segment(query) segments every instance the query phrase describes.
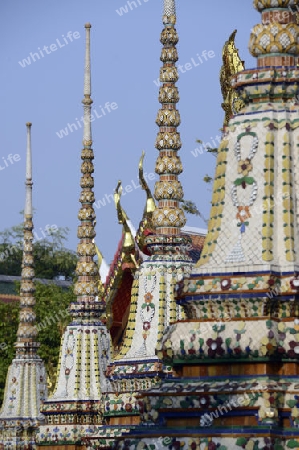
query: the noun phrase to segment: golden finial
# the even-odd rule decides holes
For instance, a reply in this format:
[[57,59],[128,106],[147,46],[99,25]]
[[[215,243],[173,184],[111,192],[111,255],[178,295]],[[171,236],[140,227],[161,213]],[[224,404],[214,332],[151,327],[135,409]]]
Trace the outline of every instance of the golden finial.
[[122,194],[122,186],[121,181],[118,181],[117,187],[116,187],[114,195],[115,207],[116,205],[118,219],[119,223],[123,225],[125,236],[123,247],[127,249],[131,249],[135,248],[135,241],[128,223],[129,219],[126,213],[122,207],[120,203],[120,199]]
[[225,112],[224,126],[228,125],[230,119],[234,112],[236,112],[241,109],[244,105],[242,101],[239,97],[236,91],[232,88],[231,84],[231,80],[232,76],[241,71],[244,70],[244,62],[239,58],[238,50],[235,45],[235,37],[238,30],[234,30],[234,31],[226,42],[223,48],[222,55],[223,64],[220,73],[220,78],[221,88],[223,99],[222,107]]
[[100,272],[102,264],[103,258],[103,256],[96,243],[94,243],[96,252],[98,258],[97,263],[99,273],[98,288],[98,296],[101,297],[103,296],[104,292],[104,286],[102,281],[101,278]]
[[[103,260],[103,256],[96,243],[95,240],[93,240],[95,247],[97,258],[97,263],[99,276],[98,283],[98,297],[102,298],[102,297],[104,293],[104,286],[101,277],[101,273],[100,273]],[[93,225],[94,229],[96,226],[96,220],[95,218]]]
[[146,204],[144,209],[144,213],[147,217],[151,216],[156,207],[155,202],[150,189],[146,181],[144,176],[143,165],[145,153],[146,152],[142,151],[142,155],[139,162],[139,181],[142,188],[146,192],[147,198]]
[[102,265],[103,257],[103,256],[96,243],[95,244],[96,252],[98,259],[97,263],[98,265],[99,271],[101,266]]

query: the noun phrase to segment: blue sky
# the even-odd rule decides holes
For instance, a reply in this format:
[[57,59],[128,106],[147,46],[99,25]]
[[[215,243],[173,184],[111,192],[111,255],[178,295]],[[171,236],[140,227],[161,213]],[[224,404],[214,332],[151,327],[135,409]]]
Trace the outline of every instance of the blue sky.
[[[75,250],[78,240],[76,236],[79,210],[80,154],[82,143],[82,130],[79,123],[82,113],[85,29],[83,24],[91,22],[92,95],[95,118],[92,124],[95,156],[95,195],[97,203],[97,241],[108,263],[112,258],[121,234],[121,227],[117,221],[112,195],[119,179],[128,187],[122,202],[135,227],[141,218],[145,200],[144,194],[138,186],[138,163],[142,150],[146,151],[145,166],[152,188],[157,177],[154,173],[155,161],[158,153],[154,146],[157,130],[155,119],[159,108],[157,80],[159,76],[161,47],[160,43],[162,0],[137,0],[129,2],[122,0],[16,0],[2,0],[0,7],[0,38],[2,49],[2,69],[0,74],[1,133],[0,172],[1,230],[21,222],[20,210],[24,208],[24,187],[26,140],[26,122],[32,121],[33,172],[34,180],[33,203],[36,210],[34,222],[36,231],[44,230],[47,224],[70,228],[68,247]],[[181,99],[178,105],[182,121],[180,129],[183,146],[180,154],[185,170],[180,179],[184,185],[185,198],[194,201],[205,216],[209,216],[211,191],[202,180],[206,173],[214,174],[215,158],[205,152],[196,155],[196,139],[213,144],[223,123],[222,100],[219,81],[222,47],[232,31],[237,28],[237,46],[247,68],[257,65],[247,49],[251,27],[261,21],[250,0],[217,0],[205,2],[201,0],[177,0],[177,28],[180,38],[178,46],[181,67],[178,85]],[[188,226],[204,227],[204,223],[196,217],[188,216]],[[62,129],[67,129],[68,136],[59,137]],[[8,159],[9,153],[17,157]]]

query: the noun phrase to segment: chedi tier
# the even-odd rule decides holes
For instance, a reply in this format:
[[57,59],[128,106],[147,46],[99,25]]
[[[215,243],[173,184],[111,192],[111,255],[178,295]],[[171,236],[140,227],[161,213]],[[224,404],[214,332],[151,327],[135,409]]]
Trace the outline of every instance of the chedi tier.
[[[201,256],[191,273],[181,284],[177,302],[186,313],[186,320],[172,325],[165,335],[159,352],[160,358],[174,367],[180,378],[165,382],[157,390],[145,393],[145,415],[158,425],[161,448],[171,435],[170,446],[216,449],[280,449],[295,448],[299,445],[297,387],[299,349],[298,264],[298,172],[297,163],[299,115],[298,92],[298,27],[293,9],[298,7],[298,1],[256,0],[253,5],[262,13],[262,23],[252,29],[249,49],[257,59],[257,68],[243,70],[233,75],[231,81],[237,95],[232,98],[232,115],[224,129],[218,152],[208,233]],[[181,426],[186,426],[185,432],[176,430]]]

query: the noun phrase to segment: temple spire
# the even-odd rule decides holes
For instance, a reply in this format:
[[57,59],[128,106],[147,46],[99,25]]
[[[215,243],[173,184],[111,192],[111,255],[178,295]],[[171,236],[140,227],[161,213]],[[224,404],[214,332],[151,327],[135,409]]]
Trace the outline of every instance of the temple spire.
[[16,356],[21,358],[26,355],[31,358],[38,358],[36,353],[39,345],[36,341],[37,331],[35,325],[36,316],[34,312],[35,299],[34,295],[35,289],[33,280],[35,276],[34,268],[33,249],[33,225],[32,194],[32,162],[31,139],[31,123],[26,123],[27,131],[27,143],[26,166],[26,182],[25,180],[26,190],[24,216],[24,240],[20,295],[21,299],[20,304],[20,321],[17,335],[16,352]]
[[178,79],[178,72],[175,64],[178,59],[176,45],[178,41],[178,36],[175,28],[176,18],[175,0],[164,0],[164,13],[163,18],[164,28],[161,35],[161,42],[163,46],[160,60],[164,63],[160,71],[160,80],[162,84],[159,94],[159,101],[162,105],[156,120],[159,130],[156,141],[156,147],[159,151],[159,155],[156,163],[156,171],[159,175],[159,180],[155,186],[155,197],[158,202],[157,207],[153,214],[153,223],[158,235],[166,235],[174,236],[180,234],[180,229],[184,226],[186,221],[183,210],[180,207],[180,202],[183,198],[183,190],[181,184],[178,180],[178,175],[183,171],[182,166],[179,156],[177,155],[178,151],[181,147],[180,135],[176,129],[180,124],[180,116],[179,112],[176,108],[176,104],[179,100],[178,88],[174,85]]
[[91,98],[91,69],[90,46],[90,35],[91,23],[85,24],[86,36],[85,59],[84,85],[84,98],[82,102],[84,106],[84,128],[83,137],[85,141],[91,141],[92,137],[90,117],[91,111],[91,105],[93,102]]
[[37,330],[35,325],[36,317],[34,309],[35,301],[33,242],[32,174],[31,133],[31,123],[27,123],[27,145],[26,168],[26,190],[24,216],[24,237],[20,295],[20,302],[19,325],[17,333],[16,350],[16,355],[9,368],[7,375],[4,399],[0,415],[0,443],[6,448],[27,448],[31,447],[37,428],[44,419],[40,412],[40,406],[47,396],[46,373],[44,363],[36,352],[40,345],[36,340],[37,336]]
[[[93,172],[94,173],[91,124],[90,120],[92,99],[91,98],[90,43],[90,34],[91,24],[85,24],[86,37],[83,108],[84,112],[83,147],[81,154],[81,177],[80,184],[81,188],[80,201],[81,205],[78,216],[80,222],[77,235],[79,239],[77,250],[78,260],[76,268],[76,273],[78,278],[74,288],[76,299],[70,306],[72,321],[65,330],[60,351],[60,363],[55,389],[53,395],[44,406],[42,410],[46,417],[47,430],[51,429],[51,439],[55,440],[55,422],[52,416],[56,403],[60,402],[60,419],[64,429],[69,431],[70,441],[76,442],[78,429],[80,427],[81,436],[87,436],[90,431],[90,425],[102,424],[102,410],[101,397],[108,385],[105,375],[106,365],[110,355],[109,347],[110,343],[106,328],[101,319],[102,315],[105,310],[105,304],[102,298],[103,290],[100,282],[98,267],[93,258],[97,253],[95,242],[95,227],[94,194],[93,190],[94,184]],[[71,416],[69,402],[73,403]],[[42,436],[44,431],[40,429],[39,440]]]
[[93,259],[96,254],[94,239],[96,234],[94,229],[95,219],[95,212],[93,207],[94,199],[93,186],[94,188],[94,180],[92,175],[94,171],[94,167],[93,163],[94,155],[92,148],[92,136],[90,116],[91,116],[91,106],[93,102],[91,98],[91,74],[90,51],[90,32],[91,26],[88,22],[85,26],[86,34],[85,62],[84,85],[84,99],[82,100],[84,112],[83,149],[81,153],[82,164],[81,169],[82,176],[80,185],[82,190],[80,197],[81,206],[78,217],[81,222],[78,228],[78,237],[80,240],[77,250],[79,260],[77,264],[76,272],[78,276],[78,280],[75,286],[75,293],[77,296],[77,303],[72,305],[71,310],[74,319],[76,323],[87,323],[99,320],[99,315],[104,309],[104,304],[95,300],[98,293],[98,280],[99,276],[97,266]]
[[28,216],[28,215],[32,217],[33,214],[32,209],[32,162],[31,141],[31,128],[32,124],[28,122],[27,124],[26,122],[27,132],[27,144],[26,165],[26,197],[24,214]]

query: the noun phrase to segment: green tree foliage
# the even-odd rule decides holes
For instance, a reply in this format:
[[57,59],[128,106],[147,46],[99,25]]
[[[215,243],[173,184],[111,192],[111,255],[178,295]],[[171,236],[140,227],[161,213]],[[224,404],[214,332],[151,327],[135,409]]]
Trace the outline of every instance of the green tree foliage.
[[211,183],[213,180],[212,176],[211,178],[207,173],[203,179],[203,181],[207,183]]
[[[213,156],[217,157],[218,150],[217,146],[216,148],[208,147],[210,146],[205,146],[207,152],[213,154]],[[203,141],[199,139],[197,139],[196,142],[200,144],[203,144]]]
[[[34,248],[35,274],[37,278],[43,278],[52,279],[57,276],[61,275],[69,278],[73,276],[76,265],[77,259],[76,253],[63,247],[70,229],[61,227],[54,230],[48,228],[46,238],[40,239],[38,234],[35,235]],[[5,275],[12,275],[19,276],[21,273],[21,267],[23,247],[23,223],[4,230],[0,234],[0,240],[3,240],[0,244],[0,274]]]
[[198,216],[206,223],[207,223],[207,220],[198,209],[195,203],[189,200],[183,200],[181,204],[182,206],[182,208],[186,213]]
[[[215,157],[217,157],[218,152],[218,148],[206,147],[206,151],[209,153],[210,153]],[[214,179],[207,174],[206,174],[204,178],[203,177],[203,181],[209,184],[211,184],[213,180]],[[199,139],[195,142],[202,144],[202,140]]]
[[[181,204],[183,209],[186,213],[198,216],[203,220],[206,225],[208,224],[208,219],[204,217],[204,216],[198,209],[195,203],[189,200],[183,200]],[[217,157],[218,148],[206,147],[206,151],[216,157]],[[204,176],[203,181],[209,184],[211,184],[213,180],[214,179],[207,174]],[[196,142],[200,144],[203,144],[203,140],[197,139]]]
[[[36,304],[35,308],[36,316],[36,324],[38,331],[38,341],[41,344],[38,352],[45,363],[48,375],[48,385],[52,391],[55,383],[61,338],[66,326],[70,321],[70,317],[67,311],[69,305],[75,298],[72,289],[64,290],[54,284],[44,285],[36,282]],[[0,403],[2,403],[3,399],[7,370],[15,355],[14,343],[16,340],[16,336],[19,320],[19,302],[7,303],[0,302]]]
[[16,301],[8,304],[0,301],[0,403],[2,403],[4,392],[6,376],[8,368],[15,354],[14,343],[16,339],[16,334],[18,326],[19,302]]

